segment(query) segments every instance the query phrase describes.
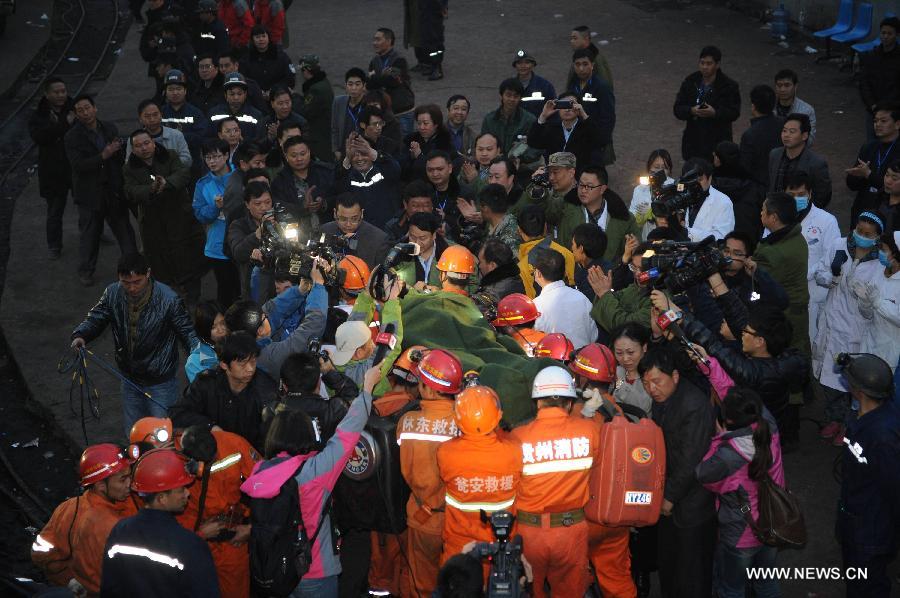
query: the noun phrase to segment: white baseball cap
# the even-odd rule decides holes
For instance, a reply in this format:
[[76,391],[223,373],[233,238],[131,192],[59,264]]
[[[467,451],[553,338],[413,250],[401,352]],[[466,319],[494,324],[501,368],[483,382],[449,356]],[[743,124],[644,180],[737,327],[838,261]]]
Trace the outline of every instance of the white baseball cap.
[[342,366],[349,362],[357,349],[365,344],[372,336],[370,329],[364,322],[357,320],[344,322],[337,328],[335,336],[335,350],[331,357],[331,361],[337,366]]

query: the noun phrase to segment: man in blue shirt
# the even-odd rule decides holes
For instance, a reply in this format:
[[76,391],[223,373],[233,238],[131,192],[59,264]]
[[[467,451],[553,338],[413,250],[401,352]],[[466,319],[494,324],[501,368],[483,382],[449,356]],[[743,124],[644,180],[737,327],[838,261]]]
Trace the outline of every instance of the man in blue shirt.
[[512,65],[516,70],[519,81],[522,85],[525,92],[522,98],[522,107],[536,117],[539,117],[547,100],[556,99],[556,91],[553,85],[544,78],[534,74],[534,69],[537,65],[536,59],[525,50],[519,49],[515,55]]

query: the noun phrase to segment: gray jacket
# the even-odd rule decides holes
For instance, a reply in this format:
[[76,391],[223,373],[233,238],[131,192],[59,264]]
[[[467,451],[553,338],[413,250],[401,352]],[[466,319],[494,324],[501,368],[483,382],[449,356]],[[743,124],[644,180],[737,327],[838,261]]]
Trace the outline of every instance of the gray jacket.
[[[357,129],[356,124],[348,112],[349,100],[349,95],[341,95],[335,97],[332,104],[331,121],[331,129],[332,151],[344,153],[346,141],[351,132]],[[360,106],[360,112],[357,114],[361,114],[362,107]]]
[[[809,175],[812,186],[812,199],[815,205],[823,209],[828,205],[832,196],[832,184],[827,163],[824,157],[814,152],[807,146],[798,158],[792,168],[792,172],[803,171]],[[785,151],[784,146],[772,150],[769,155],[769,191],[776,191],[777,176],[780,164]]]
[[[182,132],[171,127],[163,126],[161,135],[153,140],[158,144],[168,150],[175,151],[183,164],[188,167],[192,167],[192,157],[186,140]],[[125,158],[127,162],[132,152],[132,143],[130,137],[127,142]]]
[[[360,224],[355,237],[356,247],[347,252],[360,258],[371,268],[383,262],[391,246],[387,234],[377,227],[363,220]],[[322,232],[342,237],[342,232],[335,221],[324,223],[321,227]]]

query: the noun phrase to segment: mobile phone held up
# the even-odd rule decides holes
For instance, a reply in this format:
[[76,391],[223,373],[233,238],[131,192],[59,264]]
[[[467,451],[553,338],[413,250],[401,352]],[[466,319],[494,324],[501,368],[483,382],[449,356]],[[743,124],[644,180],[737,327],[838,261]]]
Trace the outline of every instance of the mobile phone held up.
[[554,107],[558,110],[569,109],[573,109],[573,101],[570,99],[564,99],[560,100],[555,100]]

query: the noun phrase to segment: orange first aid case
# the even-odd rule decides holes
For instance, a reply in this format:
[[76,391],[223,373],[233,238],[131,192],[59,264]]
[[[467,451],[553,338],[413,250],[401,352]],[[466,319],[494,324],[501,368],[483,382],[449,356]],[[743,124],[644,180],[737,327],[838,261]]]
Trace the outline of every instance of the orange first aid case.
[[591,521],[609,526],[628,526],[641,527],[655,524],[659,517],[663,499],[666,465],[665,446],[662,431],[651,419],[645,418],[636,423],[632,423],[622,416],[617,416],[602,426],[600,445],[600,461],[592,469],[589,485],[590,497],[585,509],[586,517]]

